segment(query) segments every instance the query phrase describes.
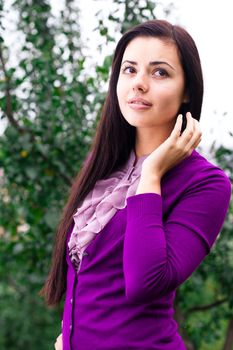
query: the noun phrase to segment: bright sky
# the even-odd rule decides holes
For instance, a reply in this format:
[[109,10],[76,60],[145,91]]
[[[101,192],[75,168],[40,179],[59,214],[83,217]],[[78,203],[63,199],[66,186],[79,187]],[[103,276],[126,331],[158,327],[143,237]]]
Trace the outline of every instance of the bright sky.
[[[233,47],[232,42],[233,24],[232,20],[233,6],[233,2],[229,0],[214,1],[208,0],[203,1],[199,0],[174,0],[179,8],[179,21],[190,33],[193,37],[198,47],[202,63],[204,76],[205,89],[203,109],[201,123],[203,132],[205,128],[208,133],[213,127],[213,137],[219,143],[223,143],[233,148],[233,137],[227,137],[227,130],[233,131],[233,114],[232,93],[233,71],[232,67],[233,57]],[[211,137],[207,137],[207,140]]]
[[[232,67],[233,57],[233,47],[232,43],[233,23],[232,19],[233,7],[233,2],[230,0],[223,0],[219,1],[213,0],[173,0],[174,8],[171,15],[168,19],[173,23],[177,23],[185,27],[195,40],[200,54],[204,74],[205,90],[203,107],[201,121],[201,125],[203,133],[203,139],[201,143],[201,148],[209,148],[214,139],[218,145],[221,143],[233,149],[233,137],[228,136],[229,131],[233,132],[233,116],[232,93],[233,71]],[[97,51],[97,45],[100,41],[100,37],[91,31],[96,27],[97,23],[95,13],[102,8],[107,15],[110,11],[112,2],[107,0],[77,0],[78,7],[81,7],[81,21],[82,35],[86,36],[86,42],[90,48],[91,55],[96,61],[101,62],[101,59],[106,52],[104,49],[102,55]],[[64,1],[50,0],[54,14],[59,14],[60,9],[63,7]],[[165,18],[160,6],[157,7],[157,18]],[[117,42],[120,36],[120,33],[115,33]],[[163,0],[163,5],[172,1]],[[111,50],[115,47],[114,43]]]

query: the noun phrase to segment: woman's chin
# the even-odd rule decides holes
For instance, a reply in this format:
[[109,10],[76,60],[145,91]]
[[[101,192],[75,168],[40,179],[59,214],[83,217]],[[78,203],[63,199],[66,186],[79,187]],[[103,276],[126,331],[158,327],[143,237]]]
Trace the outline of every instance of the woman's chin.
[[151,122],[147,122],[144,120],[141,121],[139,120],[126,119],[127,123],[134,127],[139,128],[152,128],[156,126]]

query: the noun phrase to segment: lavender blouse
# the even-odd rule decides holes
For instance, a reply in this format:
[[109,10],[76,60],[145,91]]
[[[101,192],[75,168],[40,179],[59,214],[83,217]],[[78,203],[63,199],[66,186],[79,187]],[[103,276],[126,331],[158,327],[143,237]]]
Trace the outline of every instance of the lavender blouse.
[[77,271],[79,270],[84,251],[92,240],[95,238],[120,208],[121,209],[126,206],[126,198],[135,194],[140,178],[142,164],[148,155],[141,156],[137,161],[133,149],[130,154],[129,159],[125,165],[120,170],[113,173],[106,179],[100,180],[97,182],[94,188],[87,196],[82,204],[73,217],[74,219],[74,227],[68,244],[69,248],[69,254],[74,265]]

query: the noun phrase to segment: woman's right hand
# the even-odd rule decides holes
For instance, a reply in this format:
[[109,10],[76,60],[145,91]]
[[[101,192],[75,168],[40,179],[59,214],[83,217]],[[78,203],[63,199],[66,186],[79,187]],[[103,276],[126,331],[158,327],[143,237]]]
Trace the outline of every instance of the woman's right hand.
[[185,158],[191,155],[192,151],[197,147],[201,140],[202,133],[200,129],[200,126],[198,121],[192,117],[190,112],[186,113],[187,120],[187,124],[186,128],[181,135],[182,117],[181,115],[177,118],[176,123],[169,137],[156,149],[145,159],[142,166],[142,170],[148,174],[157,175],[157,177],[161,179],[164,174],[171,168],[177,164]]
[[62,350],[63,349],[62,338],[62,334],[60,334],[57,338],[55,344],[54,343],[55,350]]

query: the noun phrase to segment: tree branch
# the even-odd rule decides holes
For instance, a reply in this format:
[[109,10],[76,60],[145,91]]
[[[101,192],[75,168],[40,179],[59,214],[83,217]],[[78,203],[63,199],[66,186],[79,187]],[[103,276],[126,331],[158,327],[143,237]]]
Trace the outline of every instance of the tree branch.
[[199,306],[192,307],[188,309],[185,313],[186,314],[192,313],[193,312],[206,311],[212,308],[219,306],[219,305],[224,303],[228,301],[227,297],[226,299],[225,297],[224,299],[216,301],[210,304]]
[[223,350],[232,350],[233,346],[233,318],[231,318],[228,323],[226,335],[225,342],[223,348]]
[[13,113],[12,107],[10,89],[11,91],[10,84],[10,79],[7,73],[7,72],[4,60],[3,55],[2,45],[0,43],[0,60],[6,84],[6,92],[5,90],[6,96],[6,108],[5,113],[10,123],[21,133],[29,130],[25,128],[20,126],[17,120],[14,118]]

